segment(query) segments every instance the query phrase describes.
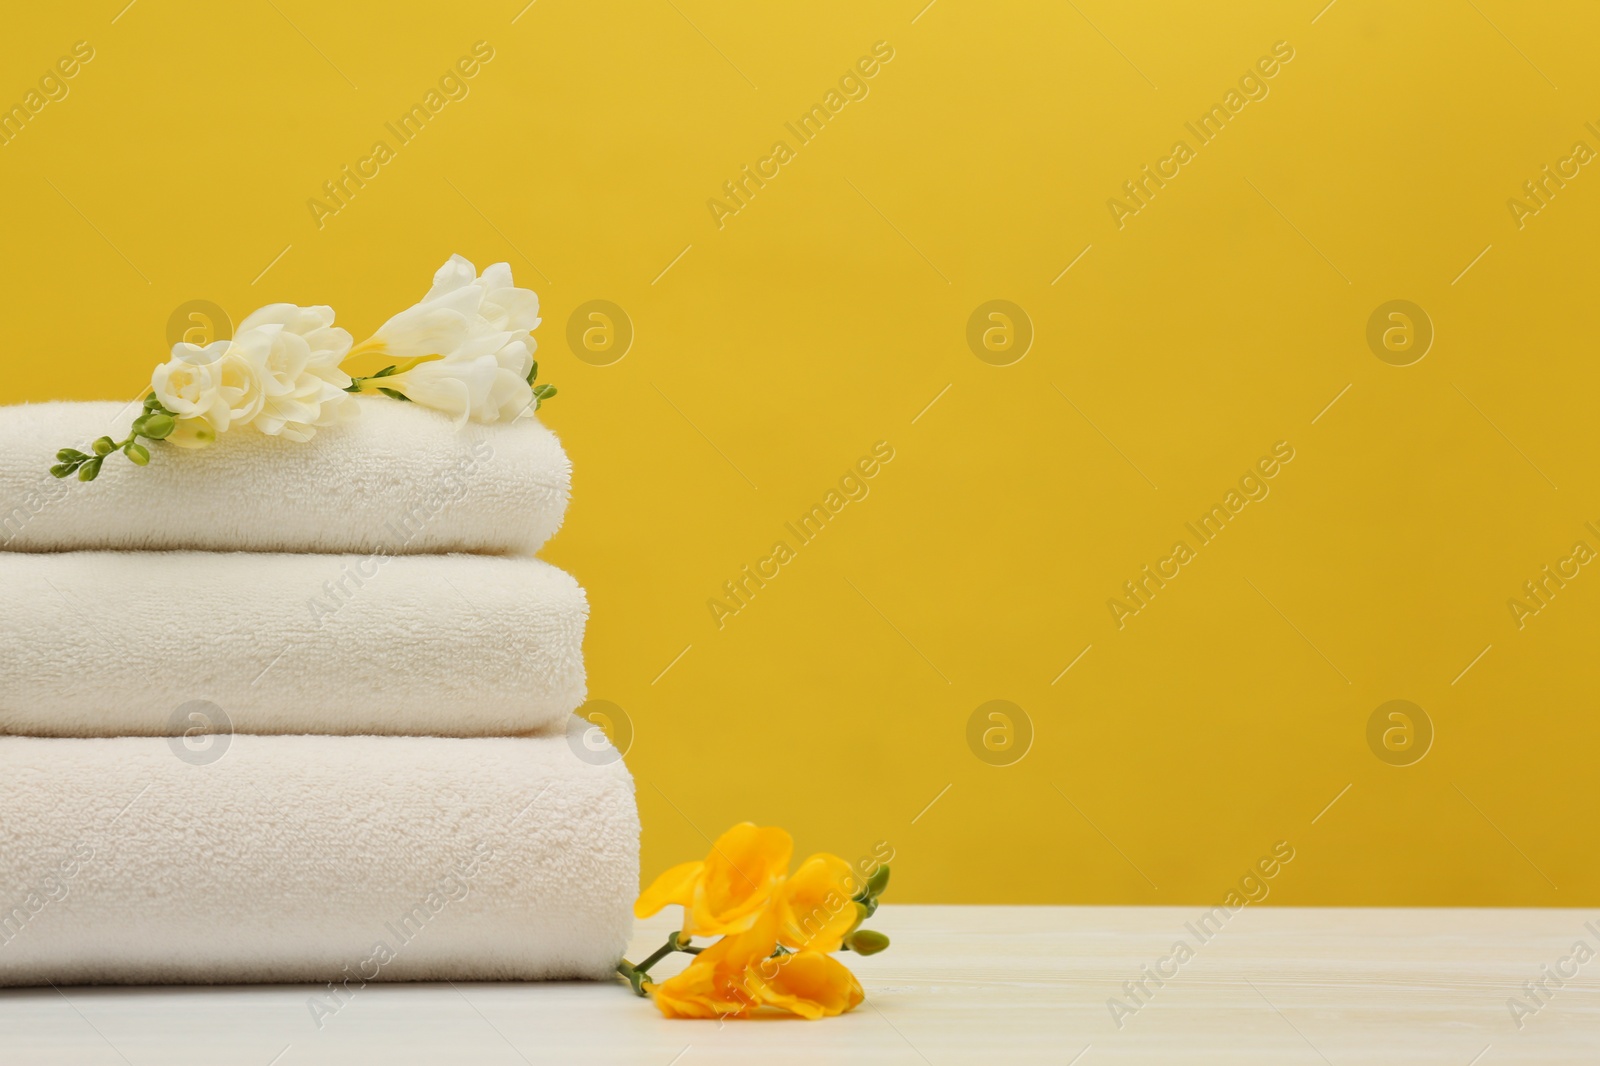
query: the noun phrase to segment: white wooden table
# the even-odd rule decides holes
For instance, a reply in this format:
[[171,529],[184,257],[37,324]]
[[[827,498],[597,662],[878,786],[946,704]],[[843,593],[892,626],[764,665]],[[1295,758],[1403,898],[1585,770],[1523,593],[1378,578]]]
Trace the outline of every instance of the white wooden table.
[[[1203,908],[923,907],[885,905],[872,924],[896,939],[889,952],[867,959],[843,956],[862,978],[868,1002],[851,1015],[826,1021],[669,1022],[621,985],[371,985],[319,1031],[311,1019],[305,986],[0,990],[0,1064],[275,1066],[345,1063],[620,1063],[669,1066],[843,1062],[919,1066],[959,1063],[1168,1063],[1269,1064],[1426,1063],[1444,1066],[1591,1062],[1600,1059],[1600,957],[1584,964],[1517,1026],[1507,1002],[1549,969],[1572,971],[1577,940],[1600,952],[1600,911],[1333,909],[1247,908],[1202,945],[1190,930]],[[1118,1028],[1106,1003],[1113,996],[1134,1003],[1122,986],[1162,960],[1180,938],[1197,950]],[[659,945],[671,922],[658,919],[641,925],[632,958]]]

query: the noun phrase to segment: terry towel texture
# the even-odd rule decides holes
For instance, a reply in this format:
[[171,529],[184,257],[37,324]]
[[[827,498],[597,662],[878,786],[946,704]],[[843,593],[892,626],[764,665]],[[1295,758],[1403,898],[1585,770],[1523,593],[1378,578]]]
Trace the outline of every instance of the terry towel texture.
[[118,455],[108,460],[98,480],[88,485],[59,483],[47,473],[63,447],[84,449],[103,434],[123,440],[140,404],[67,402],[0,407],[0,549],[29,552],[126,549],[352,553],[439,553],[532,554],[559,528],[568,502],[571,466],[555,435],[533,417],[498,426],[457,426],[443,414],[409,403],[374,396],[361,400],[361,416],[346,426],[325,429],[303,445],[243,429],[200,451],[160,445],[147,468],[138,468]]
[[78,740],[0,737],[0,984],[329,982],[355,993],[365,981],[605,978],[625,951],[637,881],[639,826],[631,779],[620,760],[598,765],[580,760],[564,737],[517,739],[233,736],[219,760],[200,766],[177,757],[165,738]]
[[[0,552],[0,733],[58,737],[164,736],[189,701],[209,701],[226,717],[212,724],[245,733],[484,736],[560,730],[586,697],[582,642],[588,610],[584,592],[570,575],[538,559],[471,556],[341,556],[187,552],[85,552],[34,554]],[[73,485],[74,492],[93,493],[97,485]]]

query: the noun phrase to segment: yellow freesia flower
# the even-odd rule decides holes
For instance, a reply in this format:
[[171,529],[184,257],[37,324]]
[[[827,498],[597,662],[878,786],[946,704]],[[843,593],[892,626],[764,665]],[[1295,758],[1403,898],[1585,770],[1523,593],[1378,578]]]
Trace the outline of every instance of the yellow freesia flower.
[[691,1018],[740,1017],[756,1009],[758,1001],[750,976],[772,954],[776,944],[775,924],[770,917],[742,933],[724,937],[695,956],[687,967],[677,975],[661,983],[644,985],[654,1002],[666,1017]]
[[809,950],[776,958],[776,974],[763,983],[761,999],[764,1004],[785,1010],[809,1020],[838,1015],[853,1009],[864,1001],[864,991],[851,971],[829,955]]
[[750,930],[721,939],[697,955],[685,970],[664,982],[646,986],[658,1008],[669,1018],[743,1017],[767,1005],[812,1020],[839,1015],[859,1005],[865,998],[859,982],[847,968],[825,954],[810,950],[775,956],[780,918],[775,908],[764,911]]
[[822,853],[808,857],[782,887],[774,903],[779,915],[778,939],[786,948],[827,953],[838,951],[844,939],[860,922],[863,910],[852,898],[860,887],[851,864],[836,855]]
[[719,837],[705,860],[680,864],[662,873],[639,897],[634,906],[635,917],[646,918],[675,903],[684,907],[683,936],[726,936],[750,930],[785,880],[794,848],[790,834],[777,827],[760,827],[748,822],[734,826]]
[[[636,964],[623,960],[617,968],[639,994],[648,994],[668,1018],[738,1018],[770,1006],[810,1020],[839,1015],[863,1003],[865,994],[855,976],[829,954],[845,948],[869,956],[887,948],[887,936],[858,928],[875,910],[888,881],[888,867],[881,866],[863,883],[846,860],[826,852],[809,856],[791,876],[787,870],[794,844],[787,831],[743,822],[720,836],[704,860],[681,864],[660,875],[635,901],[635,915],[643,919],[674,903],[685,908],[682,932],[674,932],[662,947]],[[649,981],[650,968],[677,950],[696,954],[678,975],[658,983]],[[703,950],[687,945],[691,937],[721,937]]]

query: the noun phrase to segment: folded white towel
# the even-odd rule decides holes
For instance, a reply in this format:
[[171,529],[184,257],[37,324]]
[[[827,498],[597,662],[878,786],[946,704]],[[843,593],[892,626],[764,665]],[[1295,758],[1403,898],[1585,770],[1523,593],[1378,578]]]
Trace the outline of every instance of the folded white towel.
[[348,425],[322,430],[310,443],[297,443],[246,429],[228,433],[207,449],[192,451],[154,443],[150,465],[141,469],[115,454],[94,483],[58,482],[48,474],[58,449],[84,449],[103,434],[123,440],[140,404],[66,402],[0,407],[0,549],[31,552],[103,549],[260,551],[400,554],[454,552],[533,554],[560,526],[570,494],[570,465],[555,435],[533,417],[494,427],[470,423],[459,429],[443,413],[383,397],[363,397],[360,417]]
[[201,715],[243,733],[395,734],[459,736],[505,735],[560,728],[586,697],[582,642],[588,610],[584,592],[568,574],[537,559],[462,555],[381,557],[188,552],[81,552],[36,554],[0,553],[0,733],[62,737],[165,736],[175,721],[187,722],[191,701],[208,701]]
[[0,737],[0,984],[330,982],[307,1001],[312,1019],[325,1026],[367,981],[605,979],[625,950],[638,875],[639,826],[631,779],[620,760],[599,764],[580,759],[564,737],[509,739],[233,736],[219,760],[202,765],[177,757],[165,738],[74,740]]

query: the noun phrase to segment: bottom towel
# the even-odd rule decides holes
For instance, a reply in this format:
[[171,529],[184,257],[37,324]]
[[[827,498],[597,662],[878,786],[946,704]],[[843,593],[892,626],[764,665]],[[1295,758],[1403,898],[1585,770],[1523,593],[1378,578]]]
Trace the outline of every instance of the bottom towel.
[[575,751],[565,737],[482,739],[233,735],[203,737],[206,746],[179,738],[59,739],[0,737],[0,984],[326,982],[307,1003],[319,1027],[367,982],[400,980],[520,980],[607,977],[625,950],[638,883],[639,824],[631,778],[615,752]]

